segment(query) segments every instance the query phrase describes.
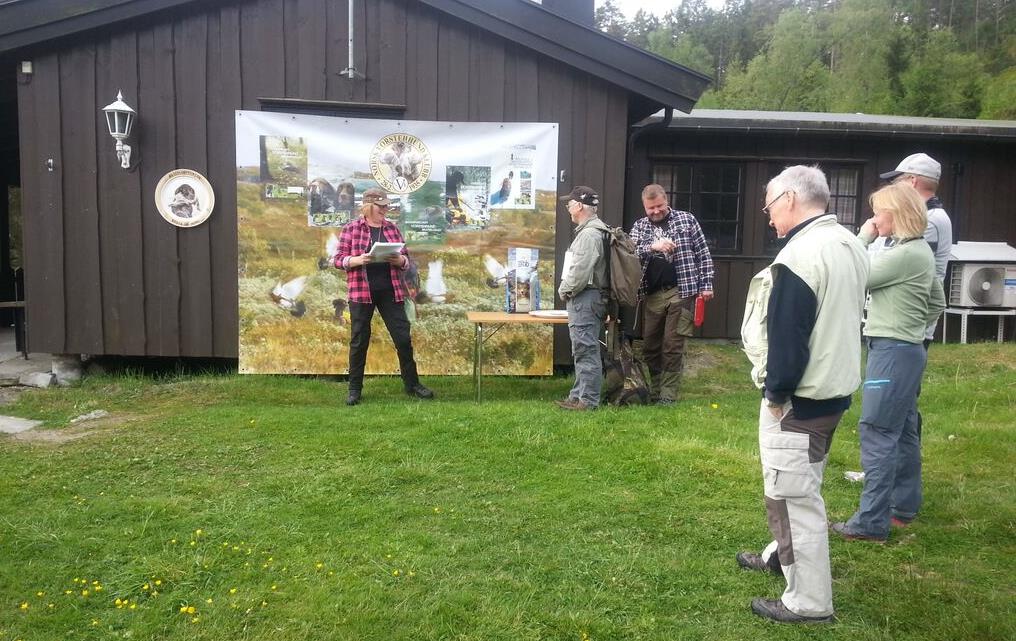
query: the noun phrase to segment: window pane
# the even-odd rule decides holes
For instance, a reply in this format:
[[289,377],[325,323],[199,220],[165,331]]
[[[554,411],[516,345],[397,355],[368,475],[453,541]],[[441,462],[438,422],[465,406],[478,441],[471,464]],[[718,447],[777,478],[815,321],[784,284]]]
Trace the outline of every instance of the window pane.
[[703,193],[716,193],[721,191],[722,173],[722,168],[716,167],[703,167],[698,169],[699,191]]
[[731,196],[723,196],[719,218],[723,220],[735,222],[738,220],[739,202],[740,198],[736,195]]
[[662,165],[658,165],[654,167],[653,174],[653,181],[663,187],[665,191],[673,191],[672,178],[672,169],[670,166]]
[[723,171],[723,178],[722,191],[725,193],[740,193],[740,167],[726,167]]
[[671,207],[678,210],[689,211],[692,209],[691,204],[691,194],[675,194],[670,200]]
[[700,196],[699,203],[699,211],[694,212],[700,221],[710,221],[719,219],[721,211],[721,196],[717,195],[705,194]]
[[673,167],[674,182],[673,180],[673,191],[678,192],[690,193],[692,191],[691,182],[692,169],[691,165],[677,165]]

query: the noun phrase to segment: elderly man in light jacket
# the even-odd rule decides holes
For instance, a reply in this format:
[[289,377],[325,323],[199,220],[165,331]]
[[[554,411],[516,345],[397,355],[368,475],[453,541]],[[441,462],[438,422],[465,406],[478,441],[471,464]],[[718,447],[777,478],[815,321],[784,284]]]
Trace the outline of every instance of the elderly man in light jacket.
[[750,606],[757,616],[784,623],[831,622],[833,610],[826,513],[821,491],[824,470],[834,432],[861,381],[860,325],[869,268],[868,255],[859,241],[840,225],[835,214],[827,212],[829,190],[826,178],[817,167],[795,166],[786,169],[768,183],[764,210],[779,237],[787,241],[770,266],[752,280],[742,328],[745,349],[753,363],[753,380],[763,391],[759,416],[759,441],[768,524],[774,540],[760,553],[742,552],[735,556],[740,567],[784,576],[787,586],[779,599],[754,598]]
[[565,261],[565,269],[557,294],[566,302],[569,331],[575,370],[575,382],[567,399],[557,401],[557,405],[565,410],[582,411],[596,409],[599,405],[603,377],[599,338],[604,324],[609,286],[605,248],[605,234],[610,230],[598,217],[599,195],[587,186],[578,186],[560,200],[567,201],[567,209],[572,221],[577,227]]

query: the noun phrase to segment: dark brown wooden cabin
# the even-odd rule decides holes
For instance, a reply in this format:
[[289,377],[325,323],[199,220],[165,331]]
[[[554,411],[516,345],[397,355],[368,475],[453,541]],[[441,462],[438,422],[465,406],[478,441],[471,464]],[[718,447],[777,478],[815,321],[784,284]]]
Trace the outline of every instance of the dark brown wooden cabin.
[[[347,66],[348,2],[328,0],[96,0],[76,4],[60,0],[15,0],[0,4],[0,108],[4,110],[0,142],[16,141],[21,167],[7,171],[7,184],[21,185],[23,197],[26,307],[31,350],[40,352],[236,358],[238,337],[234,109],[262,109],[426,120],[560,123],[559,168],[564,171],[562,194],[576,183],[601,188],[604,219],[620,225],[624,203],[626,150],[632,125],[662,108],[691,109],[709,79],[592,29],[593,0],[545,0],[542,5],[526,0],[354,0],[355,64],[365,77],[352,80],[339,74]],[[153,191],[161,175],[183,166],[206,174],[217,193],[216,210],[207,224],[181,230],[164,223],[154,206]],[[120,91],[138,113],[134,137],[139,169],[129,174],[120,169],[100,110]],[[561,257],[569,241],[569,217],[559,211],[557,245]],[[570,363],[566,332],[555,340],[555,363]]]
[[779,247],[762,209],[766,182],[790,164],[818,164],[828,175],[832,196],[831,210],[836,212],[842,224],[855,231],[871,214],[866,197],[880,185],[879,174],[893,170],[905,156],[925,151],[943,165],[939,194],[952,220],[954,240],[1001,241],[1016,246],[1016,122],[814,113],[764,112],[694,109],[690,114],[676,113],[669,125],[659,116],[647,119],[636,136],[626,203],[626,225],[642,215],[638,186],[653,180],[668,189],[672,206],[693,211],[703,225],[716,265],[716,301],[710,304],[701,336],[712,338],[739,338],[747,285],[753,275],[769,263]]

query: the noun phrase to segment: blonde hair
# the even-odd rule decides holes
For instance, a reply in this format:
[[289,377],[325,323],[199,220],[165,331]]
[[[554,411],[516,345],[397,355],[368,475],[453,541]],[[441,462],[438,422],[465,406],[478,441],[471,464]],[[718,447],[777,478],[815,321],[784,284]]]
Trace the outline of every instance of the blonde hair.
[[869,202],[873,210],[883,210],[889,212],[893,218],[893,235],[898,238],[905,239],[922,237],[927,226],[927,208],[919,194],[909,185],[901,183],[894,183],[882,188],[871,194]]
[[642,200],[653,200],[660,197],[667,198],[667,194],[664,188],[661,185],[653,183],[646,186],[643,190],[641,196]]

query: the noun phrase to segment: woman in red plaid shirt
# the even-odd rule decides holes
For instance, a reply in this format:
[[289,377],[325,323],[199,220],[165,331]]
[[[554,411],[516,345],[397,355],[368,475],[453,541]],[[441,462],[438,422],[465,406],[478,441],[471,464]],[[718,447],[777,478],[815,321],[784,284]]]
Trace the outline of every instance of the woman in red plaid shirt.
[[364,372],[371,331],[371,323],[375,308],[379,311],[397,350],[401,374],[407,395],[429,400],[434,396],[432,391],[420,383],[413,353],[409,324],[404,307],[405,293],[400,275],[409,265],[408,253],[405,248],[381,262],[372,262],[368,253],[374,244],[380,242],[404,242],[397,226],[386,218],[389,201],[384,191],[373,187],[363,193],[361,217],[345,226],[339,240],[339,249],[334,265],[347,273],[348,297],[351,325],[351,336],[349,350],[349,383],[347,405],[357,405],[361,398]]

